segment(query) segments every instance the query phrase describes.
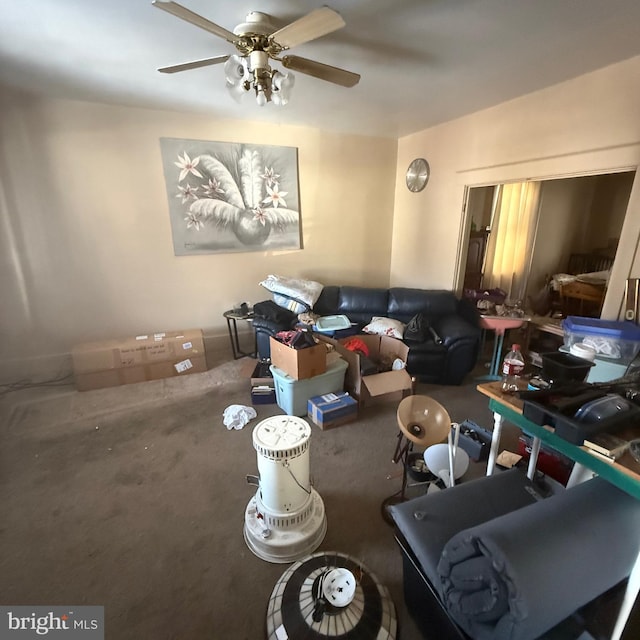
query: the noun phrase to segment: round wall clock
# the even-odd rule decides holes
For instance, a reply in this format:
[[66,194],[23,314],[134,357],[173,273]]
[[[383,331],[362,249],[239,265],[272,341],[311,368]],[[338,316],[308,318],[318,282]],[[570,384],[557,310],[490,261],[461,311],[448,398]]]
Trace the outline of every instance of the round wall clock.
[[410,164],[406,173],[406,184],[408,189],[412,192],[418,192],[424,189],[429,179],[430,173],[430,168],[428,162],[423,158],[415,158]]

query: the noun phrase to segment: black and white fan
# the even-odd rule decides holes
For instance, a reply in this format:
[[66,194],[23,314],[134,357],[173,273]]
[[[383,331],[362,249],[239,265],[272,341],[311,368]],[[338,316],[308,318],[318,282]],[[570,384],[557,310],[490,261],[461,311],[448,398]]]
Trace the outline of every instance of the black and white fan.
[[345,87],[353,87],[360,81],[360,75],[346,70],[295,55],[282,54],[292,48],[330,33],[345,26],[343,18],[334,10],[326,6],[317,9],[281,28],[275,28],[269,15],[255,11],[248,13],[245,22],[238,24],[232,32],[172,1],[154,0],[153,5],[173,15],[199,27],[225,40],[236,48],[238,53],[218,56],[160,68],[159,72],[172,73],[223,63],[227,85],[231,94],[238,99],[253,88],[258,104],[262,106],[271,101],[282,106],[287,103],[294,83],[293,74],[272,69],[270,61],[275,60],[281,63],[284,68],[298,72]]

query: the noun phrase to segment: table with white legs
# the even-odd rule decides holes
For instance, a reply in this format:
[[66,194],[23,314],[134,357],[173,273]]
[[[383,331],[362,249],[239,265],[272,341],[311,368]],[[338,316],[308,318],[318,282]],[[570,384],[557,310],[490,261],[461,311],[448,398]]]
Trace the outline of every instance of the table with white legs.
[[[502,393],[499,381],[477,385],[477,390],[489,398],[489,406],[494,415],[494,425],[487,467],[487,475],[492,475],[499,449],[502,426],[505,419],[533,438],[532,448],[527,475],[533,480],[540,448],[542,443],[574,461],[574,468],[567,484],[569,489],[576,484],[597,475],[636,498],[640,500],[640,465],[628,453],[618,461],[609,462],[595,456],[586,447],[575,445],[556,435],[552,427],[537,425],[523,416],[523,402],[512,395]],[[625,594],[612,635],[610,640],[619,640],[640,590],[640,550],[628,580]]]

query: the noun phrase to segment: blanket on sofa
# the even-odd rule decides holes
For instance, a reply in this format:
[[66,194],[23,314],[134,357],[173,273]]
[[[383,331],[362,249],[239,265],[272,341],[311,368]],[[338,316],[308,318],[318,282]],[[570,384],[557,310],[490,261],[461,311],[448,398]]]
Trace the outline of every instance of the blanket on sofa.
[[457,533],[445,546],[438,567],[441,583],[441,595],[450,615],[475,640],[530,640],[538,637],[580,608],[627,577],[640,549],[640,502],[600,478],[596,478],[552,497]]

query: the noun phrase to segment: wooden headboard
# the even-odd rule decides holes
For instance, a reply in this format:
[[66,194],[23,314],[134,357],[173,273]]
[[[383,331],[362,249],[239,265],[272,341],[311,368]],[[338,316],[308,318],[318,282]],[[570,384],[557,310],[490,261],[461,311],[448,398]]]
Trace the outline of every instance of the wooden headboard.
[[592,253],[575,253],[570,255],[568,266],[567,273],[573,275],[611,270],[614,261],[614,257],[596,251]]

